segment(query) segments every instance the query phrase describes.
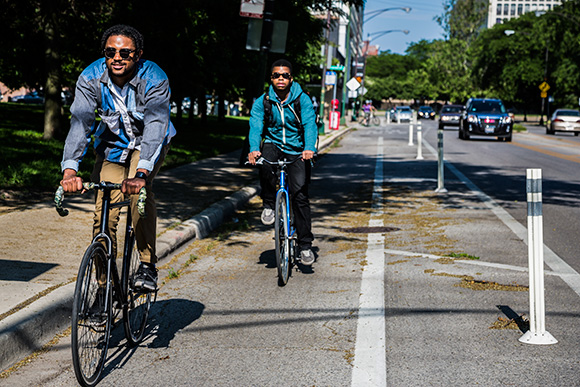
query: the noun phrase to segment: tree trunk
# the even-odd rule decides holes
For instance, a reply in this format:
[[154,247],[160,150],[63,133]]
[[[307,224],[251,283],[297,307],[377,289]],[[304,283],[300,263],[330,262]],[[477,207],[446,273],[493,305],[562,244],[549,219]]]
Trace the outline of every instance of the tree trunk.
[[45,63],[47,71],[47,75],[44,92],[45,102],[45,110],[43,139],[48,140],[53,138],[60,133],[62,116],[61,111],[62,104],[61,97],[61,81],[60,58],[58,47],[57,11],[54,6],[54,2],[49,2],[44,14],[43,21],[46,40],[45,59]]

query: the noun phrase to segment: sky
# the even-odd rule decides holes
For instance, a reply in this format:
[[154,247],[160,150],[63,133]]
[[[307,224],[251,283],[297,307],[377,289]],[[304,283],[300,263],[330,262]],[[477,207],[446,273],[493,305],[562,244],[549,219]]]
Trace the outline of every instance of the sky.
[[[423,40],[443,39],[443,30],[433,17],[443,15],[443,0],[366,0],[363,30],[363,37],[366,41],[370,35],[371,45],[378,45],[380,50],[404,55],[409,44]],[[377,10],[396,7],[410,7],[411,11],[407,13],[400,9],[396,9],[383,12],[373,17],[367,13]],[[380,37],[380,32],[389,30],[409,30],[408,35],[398,31],[385,34]]]

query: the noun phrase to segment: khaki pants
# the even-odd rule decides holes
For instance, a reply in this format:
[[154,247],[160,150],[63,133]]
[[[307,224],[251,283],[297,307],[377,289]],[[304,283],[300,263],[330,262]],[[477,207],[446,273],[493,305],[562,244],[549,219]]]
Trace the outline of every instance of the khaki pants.
[[[148,176],[146,184],[147,193],[146,208],[147,217],[142,220],[138,212],[137,207],[138,195],[130,195],[131,203],[130,207],[133,226],[135,231],[136,242],[141,261],[153,264],[157,263],[156,248],[156,228],[157,216],[155,198],[152,188],[152,183],[161,166],[169,148],[168,144],[163,149],[159,158],[153,170]],[[135,175],[137,165],[139,161],[140,151],[134,150],[126,163],[122,164],[107,161],[98,156],[91,177],[92,182],[106,181],[120,184],[124,180]],[[116,258],[117,246],[116,232],[120,216],[120,208],[110,209],[109,223],[108,227],[113,243],[113,254]],[[95,210],[94,214],[93,237],[99,233],[101,221],[102,191],[97,191]],[[123,200],[123,195],[119,189],[111,192],[111,202],[115,203]]]

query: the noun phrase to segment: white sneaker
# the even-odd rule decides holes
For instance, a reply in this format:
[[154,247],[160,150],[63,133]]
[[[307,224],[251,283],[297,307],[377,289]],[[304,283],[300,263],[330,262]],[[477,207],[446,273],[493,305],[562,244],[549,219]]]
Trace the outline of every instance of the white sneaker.
[[275,215],[273,210],[269,208],[264,208],[261,215],[261,220],[264,225],[270,225],[274,224],[275,220]]
[[313,252],[309,249],[305,249],[300,252],[300,259],[302,264],[305,265],[309,266],[313,264],[315,260],[315,258]]

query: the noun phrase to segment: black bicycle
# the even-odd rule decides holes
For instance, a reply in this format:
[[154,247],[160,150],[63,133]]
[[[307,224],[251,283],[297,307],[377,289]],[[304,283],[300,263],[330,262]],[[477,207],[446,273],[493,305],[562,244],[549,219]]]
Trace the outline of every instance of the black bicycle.
[[[113,253],[113,242],[107,227],[111,208],[130,206],[130,200],[111,204],[111,191],[120,189],[122,185],[106,182],[99,183],[82,183],[85,190],[103,190],[100,231],[86,250],[80,265],[75,290],[72,311],[72,330],[71,337],[72,355],[75,374],[79,383],[84,386],[93,386],[98,383],[105,364],[109,343],[111,328],[120,312],[122,311],[125,334],[129,344],[133,346],[139,343],[143,337],[152,300],[152,293],[136,289],[133,283],[140,261],[135,242],[135,234],[132,226],[131,211],[127,212],[121,276],[119,274]],[[59,215],[66,216],[69,212],[62,207],[64,191],[60,186],[55,195],[55,204]],[[139,193],[138,209],[140,216],[145,217],[146,192],[144,186]]]

